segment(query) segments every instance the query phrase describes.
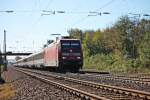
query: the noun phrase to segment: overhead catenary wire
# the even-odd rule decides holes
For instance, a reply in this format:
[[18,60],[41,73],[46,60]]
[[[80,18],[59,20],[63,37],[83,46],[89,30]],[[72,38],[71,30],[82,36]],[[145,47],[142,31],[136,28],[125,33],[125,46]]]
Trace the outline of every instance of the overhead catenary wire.
[[[47,5],[45,9],[47,9],[52,3],[53,0],[49,0],[49,2],[47,3]],[[41,20],[41,16],[37,20],[34,25],[37,24]],[[41,9],[40,12],[41,12]],[[40,15],[42,15],[40,14]]]
[[[32,7],[32,13],[31,11],[30,16],[32,16],[33,12],[37,5],[37,1],[35,1]],[[35,7],[34,8],[34,6],[35,6]]]
[[[97,9],[93,11],[93,12],[94,12],[99,13],[96,11],[100,11],[98,10],[102,9],[106,7],[115,1],[116,0],[112,0],[108,2],[100,7],[100,9]],[[83,17],[77,21],[72,25],[71,24],[72,27],[77,24],[80,23],[85,20],[90,16],[88,15],[84,17]],[[89,13],[92,12],[91,10],[90,12],[87,13]]]
[[108,6],[114,2],[116,0],[112,0],[108,2],[102,6],[98,9],[94,10],[97,11],[98,11]]
[[[42,15],[41,17],[41,13],[40,14],[40,15],[36,21],[32,24],[33,27],[32,28],[36,25],[38,24],[41,19]],[[46,9],[51,5],[53,0],[49,0],[49,2],[47,4],[46,8],[44,9]],[[39,11],[41,12],[41,10]],[[41,9],[41,8],[40,7],[40,9]]]
[[[34,27],[35,28],[40,21],[42,17],[41,14],[42,10],[40,5],[40,10],[36,10],[36,12],[40,12],[40,16],[38,18],[35,22],[33,22],[30,30],[28,33],[32,32],[31,31],[31,29],[32,31]],[[53,0],[49,0],[45,8],[46,9],[51,5]],[[28,12],[32,12],[30,11],[25,11]],[[40,4],[40,0],[39,0],[39,2]]]
[[[73,14],[86,14],[90,12],[91,11],[83,11],[85,12],[81,11],[82,12],[69,11],[55,10],[48,10],[48,7],[52,4],[53,0],[49,0],[49,2],[47,4],[46,8],[42,10],[40,7],[40,10],[10,10],[0,11],[1,12],[14,13],[12,12],[21,13],[26,13],[30,12],[28,13],[37,12],[47,12],[45,11],[50,12],[56,12],[60,13],[64,12],[62,13]],[[116,0],[112,0],[103,5],[100,9],[101,9],[109,5],[114,1]],[[97,11],[96,9],[95,11]]]

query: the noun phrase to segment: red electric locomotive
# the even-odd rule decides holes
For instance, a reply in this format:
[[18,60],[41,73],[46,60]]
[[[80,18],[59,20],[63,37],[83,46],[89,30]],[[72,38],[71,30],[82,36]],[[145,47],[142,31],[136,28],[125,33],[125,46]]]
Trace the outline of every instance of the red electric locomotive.
[[45,47],[44,54],[44,62],[45,66],[57,67],[62,70],[66,69],[73,70],[80,70],[78,69],[82,68],[83,64],[83,56],[81,44],[80,40],[76,39],[62,39],[58,41],[51,44],[46,48]]

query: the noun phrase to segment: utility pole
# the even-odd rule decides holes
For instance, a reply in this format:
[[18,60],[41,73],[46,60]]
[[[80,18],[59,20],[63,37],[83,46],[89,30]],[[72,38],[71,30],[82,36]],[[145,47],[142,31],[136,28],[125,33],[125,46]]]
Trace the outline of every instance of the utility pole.
[[4,43],[3,47],[4,51],[4,70],[7,71],[7,61],[6,48],[6,30],[4,30],[4,42],[2,43]]
[[133,29],[134,31],[133,32],[131,36],[132,36],[132,57],[135,58],[136,58],[136,56],[135,52],[136,54],[135,49],[135,39],[136,33],[135,32],[137,31],[135,31],[139,24],[140,20],[140,17],[143,15],[139,14],[130,13],[128,14],[133,16],[128,18],[133,18],[133,24],[134,22]]

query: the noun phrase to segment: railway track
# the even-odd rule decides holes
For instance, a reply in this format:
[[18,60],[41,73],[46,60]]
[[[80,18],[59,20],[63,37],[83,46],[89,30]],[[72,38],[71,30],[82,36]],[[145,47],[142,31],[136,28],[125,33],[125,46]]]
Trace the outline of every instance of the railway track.
[[148,85],[149,84],[150,86],[150,75],[149,74],[145,74],[133,75],[124,75],[112,74],[108,72],[105,72],[93,71],[84,70],[79,72],[83,73],[94,74],[92,73],[97,74],[99,74],[96,76],[100,76],[97,78],[106,78],[112,80],[112,79],[116,80],[120,80],[120,79],[125,81],[128,82],[136,83],[147,84]]
[[[138,74],[134,75],[136,74],[130,75],[123,74],[125,75],[121,74],[122,75],[116,74],[112,74],[108,72],[104,72],[89,70],[81,70],[80,73],[89,74],[89,76],[87,77],[94,78],[95,78],[99,80],[104,80],[117,81],[119,82],[120,81],[126,84],[131,84],[129,83],[134,84],[135,84],[139,86],[145,87],[150,86],[150,74]],[[146,91],[149,92],[150,92],[150,90]],[[94,74],[96,75],[93,75]]]
[[148,74],[143,74],[139,75],[113,75],[119,78],[126,78],[128,80],[129,79],[134,81],[143,83],[144,84],[150,84],[150,75]]
[[140,78],[136,76],[137,77],[124,76],[120,76],[111,74],[107,74],[103,75],[104,74],[99,74],[95,75],[90,74],[91,72],[89,73],[90,75],[88,76],[90,77],[94,76],[92,77],[98,76],[95,78],[100,79],[104,79],[113,80],[117,81],[115,80],[122,81],[130,83],[135,83],[147,85],[150,85],[150,77],[144,77]]
[[102,73],[100,75],[99,71],[98,73],[93,72],[95,73],[90,72],[89,74],[88,72],[83,74],[78,74],[68,73],[65,75],[63,76],[74,78],[80,79],[88,81],[90,81],[98,83],[111,85],[115,86],[119,86],[121,87],[133,89],[143,91],[150,92],[150,75],[146,74],[146,77],[145,74],[144,75],[140,75],[140,78],[138,74],[138,77],[137,74],[134,74],[134,76],[132,75],[133,76],[127,75],[110,74]]
[[145,77],[141,75],[140,78],[136,76],[137,77],[133,76],[135,77],[131,76],[133,77],[130,76],[129,78],[129,75],[127,76],[128,75],[124,76],[123,74],[123,76],[111,74],[99,74],[91,73],[87,73],[84,75],[80,74],[79,76],[81,77],[78,77],[78,75],[72,74],[71,73],[65,76],[75,78],[80,79],[90,81],[98,83],[111,85],[115,86],[119,86],[121,87],[133,89],[143,91],[150,92],[150,82],[149,82],[150,80],[148,75]]
[[[135,90],[131,89],[122,88],[120,87],[112,86],[101,84],[96,83],[92,82],[85,81],[71,78],[65,77],[49,74],[44,73],[35,71],[33,71],[26,69],[15,69],[17,70],[27,74],[33,77],[35,77],[41,80],[42,81],[44,80],[45,82],[50,83],[60,88],[71,92],[72,93],[77,95],[81,97],[81,98],[88,99],[115,99],[113,100],[120,99],[131,99],[129,100],[138,99],[150,99],[150,93],[142,91]],[[54,82],[50,81],[52,80],[56,82]],[[64,84],[59,84],[61,83],[63,83]],[[57,82],[58,84],[56,84]],[[77,91],[78,90],[80,91]]]

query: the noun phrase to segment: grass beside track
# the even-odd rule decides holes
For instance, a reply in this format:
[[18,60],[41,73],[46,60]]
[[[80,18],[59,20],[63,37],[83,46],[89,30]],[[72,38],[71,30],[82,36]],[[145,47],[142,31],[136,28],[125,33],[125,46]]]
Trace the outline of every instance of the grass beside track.
[[13,89],[12,85],[8,83],[8,85],[6,82],[5,84],[1,84],[0,87],[0,100],[10,100],[12,96],[13,97],[15,95],[15,91]]
[[1,64],[0,67],[0,75],[2,72],[3,66]]
[[3,65],[0,65],[0,100],[11,100],[11,97],[15,96],[15,91],[13,89],[12,85],[9,83],[5,83],[3,79],[2,80],[1,75],[4,70],[3,71],[4,67]]

